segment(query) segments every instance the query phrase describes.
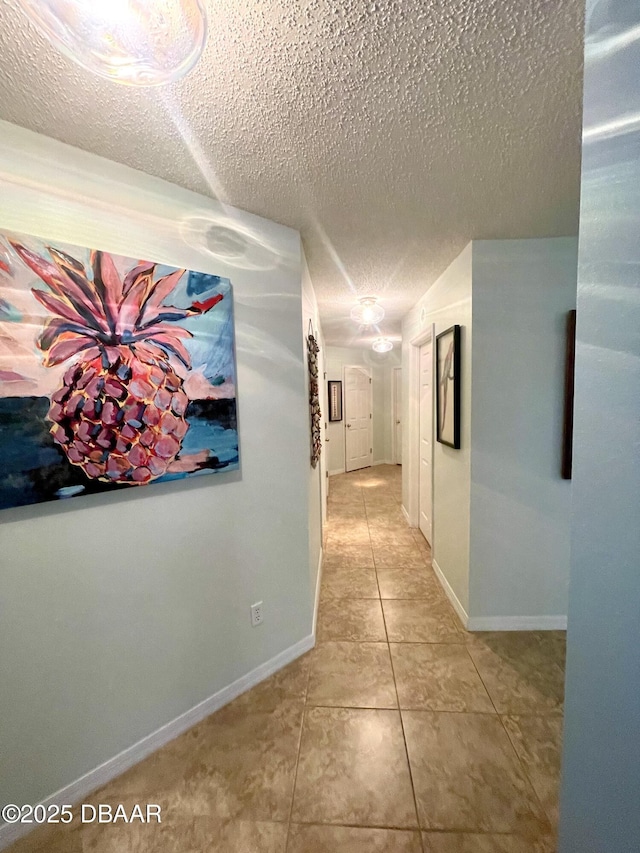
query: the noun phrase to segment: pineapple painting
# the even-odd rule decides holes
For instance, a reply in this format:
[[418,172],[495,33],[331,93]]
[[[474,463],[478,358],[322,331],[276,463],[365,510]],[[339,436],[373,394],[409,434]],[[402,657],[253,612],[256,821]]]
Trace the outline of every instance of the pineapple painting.
[[0,508],[4,507],[230,469],[238,467],[231,282],[221,277],[28,238],[8,235],[0,240]]

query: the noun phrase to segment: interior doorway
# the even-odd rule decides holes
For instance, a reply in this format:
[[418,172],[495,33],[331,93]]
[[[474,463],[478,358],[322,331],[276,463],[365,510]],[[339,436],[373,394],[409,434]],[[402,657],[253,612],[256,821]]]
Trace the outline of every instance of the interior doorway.
[[420,346],[419,355],[419,496],[419,527],[427,541],[432,545],[433,523],[433,363],[433,338],[431,337]]
[[344,416],[345,428],[345,468],[346,472],[357,470],[371,465],[373,448],[372,433],[372,382],[370,370],[359,366],[344,366]]
[[[433,351],[435,347],[435,327],[433,323],[425,324],[423,329],[411,339],[404,371],[408,370],[408,379],[405,374],[405,396],[404,407],[407,417],[403,426],[405,449],[404,455],[406,463],[403,473],[405,484],[406,504],[402,507],[410,526],[418,529],[429,528],[429,522],[421,524],[421,502],[426,505],[426,514],[430,522],[430,545],[436,551],[437,521],[434,505],[434,486],[433,481],[434,469],[433,456],[434,452],[433,435],[434,403],[433,395],[434,385],[432,374],[434,369]],[[429,376],[428,361],[421,347],[431,344],[431,376]],[[429,429],[429,414],[432,422]],[[431,393],[427,390],[430,382]]]
[[392,460],[394,464],[402,464],[402,367],[393,368],[392,407]]

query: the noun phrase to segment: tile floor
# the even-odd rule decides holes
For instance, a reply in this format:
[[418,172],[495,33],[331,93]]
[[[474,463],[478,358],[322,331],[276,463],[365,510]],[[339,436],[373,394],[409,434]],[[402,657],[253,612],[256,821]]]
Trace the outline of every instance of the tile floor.
[[11,853],[261,853],[553,853],[556,827],[564,671],[564,637],[561,632],[468,634],[460,625],[431,568],[430,549],[420,533],[409,529],[400,510],[401,468],[382,466],[332,478],[316,649],[228,705],[102,789],[85,801],[127,804],[153,802],[163,805],[162,826],[76,826],[54,833],[38,831],[11,848]]

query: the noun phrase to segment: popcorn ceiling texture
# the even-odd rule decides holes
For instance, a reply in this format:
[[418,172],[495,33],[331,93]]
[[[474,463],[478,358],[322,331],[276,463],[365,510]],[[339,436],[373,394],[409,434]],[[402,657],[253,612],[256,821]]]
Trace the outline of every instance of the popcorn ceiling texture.
[[378,293],[388,313],[380,331],[397,334],[400,319],[470,239],[569,235],[577,233],[580,161],[583,0],[213,0],[209,0],[211,33],[204,56],[190,76],[169,88],[138,90],[111,83],[87,73],[48,45],[18,10],[15,0],[4,0],[0,8],[0,117],[301,230],[328,344],[354,344],[356,330],[347,316],[357,294]]

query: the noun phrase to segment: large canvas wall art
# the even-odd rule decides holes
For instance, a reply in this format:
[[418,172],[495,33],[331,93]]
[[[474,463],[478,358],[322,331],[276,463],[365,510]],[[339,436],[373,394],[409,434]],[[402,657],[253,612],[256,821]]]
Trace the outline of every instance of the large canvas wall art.
[[16,234],[0,234],[0,508],[39,502],[229,470],[239,466],[232,289],[226,278]]

